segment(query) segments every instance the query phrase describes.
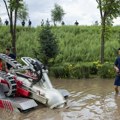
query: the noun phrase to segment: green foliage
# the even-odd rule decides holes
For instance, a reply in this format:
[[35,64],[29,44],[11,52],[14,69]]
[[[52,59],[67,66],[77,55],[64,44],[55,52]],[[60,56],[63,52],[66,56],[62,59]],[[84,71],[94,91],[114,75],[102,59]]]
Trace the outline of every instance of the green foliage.
[[20,21],[25,20],[27,20],[28,14],[28,9],[26,4],[24,2],[24,6],[23,4],[22,9],[18,9],[18,13],[17,16]]
[[77,65],[72,68],[70,74],[71,72],[71,77],[74,78],[79,78],[77,79],[84,78],[89,78],[90,74],[90,69],[91,67],[87,64],[80,64],[78,65]]
[[[9,26],[11,37],[11,44],[13,53],[16,54],[16,25],[18,17],[18,13],[24,13],[24,14],[24,18],[28,16],[25,16],[26,15],[28,14],[25,14],[26,12],[27,13],[25,8],[24,5],[23,0],[3,0],[3,2],[4,2],[7,13],[9,19],[10,25]],[[22,10],[21,12],[19,11]]]
[[[19,0],[17,3],[16,0],[8,0],[8,7],[14,11],[16,8],[22,8],[23,6],[23,0]],[[6,0],[4,0],[4,1],[5,1]]]
[[108,62],[103,63],[105,64],[101,64],[100,61],[95,61],[97,62],[89,63],[80,63],[74,64],[66,63],[54,66],[49,69],[53,72],[51,73],[54,77],[59,78],[78,78],[76,79],[84,78],[88,78],[92,75],[97,75],[101,77],[102,78],[114,78],[115,76],[115,72],[113,66],[114,65]]
[[[65,62],[70,63],[85,62],[89,62],[98,61],[100,57],[100,26],[77,26],[77,28],[76,30],[76,26],[64,26],[60,27],[52,27],[51,29],[54,34],[56,38],[57,43],[59,50],[57,55],[55,58],[54,63],[63,63]],[[39,42],[40,38],[39,36],[41,32],[42,28],[42,27],[33,28],[25,27],[17,27],[17,42],[16,40],[17,56],[19,57],[23,56],[27,56],[36,57],[41,60],[42,58],[41,54],[40,53],[41,46]],[[112,62],[115,60],[116,54],[116,49],[120,47],[119,39],[120,39],[119,35],[120,29],[120,27],[118,26],[111,28],[110,37],[110,39],[106,41],[105,46],[105,60],[111,62]],[[11,39],[10,34],[8,28],[8,26],[4,26],[0,27],[0,48],[2,52],[6,46],[11,46]],[[33,53],[33,50],[40,54],[38,57],[37,54]]]
[[98,69],[98,75],[102,78],[114,78],[115,76],[115,72],[113,66],[114,65],[107,62],[105,62],[105,63],[101,65]]
[[53,10],[51,10],[51,16],[54,23],[54,25],[56,21],[57,23],[57,21],[60,22],[62,21],[63,17],[65,14],[63,9],[60,5],[56,4],[55,5]]
[[100,10],[102,13],[101,12],[102,16],[104,16],[107,21],[112,20],[115,18],[117,18],[119,16],[120,8],[120,1],[118,0],[96,0],[98,4],[98,6]]
[[84,63],[73,64],[69,63],[63,63],[65,64],[58,65],[51,67],[52,74],[51,72],[51,74],[56,77],[59,78],[57,77],[64,78],[78,78],[76,79],[85,78],[89,78],[90,74],[90,69],[92,67],[88,64]]
[[34,53],[33,50],[39,51],[37,50],[39,49],[37,49],[39,45],[37,40],[38,38],[38,36],[36,30],[34,28],[24,27],[17,27],[17,39],[16,44],[17,42],[16,46],[17,50],[17,57],[19,58],[23,56],[29,56],[35,58],[33,57],[38,58]]
[[100,61],[95,61],[97,62],[93,62],[93,66],[91,68],[91,74],[94,74],[95,76],[95,74],[101,77],[102,78],[111,78],[115,77],[115,73],[114,69],[113,65],[114,67],[113,63],[107,62],[106,62],[103,64],[100,63]]
[[66,70],[64,67],[65,66],[55,66],[50,68],[51,72],[50,74],[55,77],[58,78],[69,78],[68,74],[70,73],[67,71]]
[[94,61],[92,64],[91,68],[90,69],[90,74],[96,75],[98,72],[98,68],[101,66],[100,61]]
[[118,17],[119,15],[120,17],[120,1],[118,0],[96,0],[97,4],[98,2],[98,7],[100,12],[101,20],[101,28],[102,26],[101,33],[101,52],[100,57],[101,63],[104,63],[104,51],[105,45],[104,45],[106,40],[110,38],[109,37],[108,26],[111,26],[113,22],[113,19]]
[[49,26],[44,26],[44,28],[43,26],[39,36],[40,40],[39,38],[40,50],[40,52],[42,56],[43,62],[46,64],[48,64],[49,59],[51,58],[55,58],[58,52],[58,47],[56,39],[54,35],[51,31],[51,27]]
[[81,26],[76,28],[76,26],[65,26],[61,27],[55,27],[53,28],[53,32],[54,32],[58,39],[59,46],[60,48],[60,52],[57,56],[55,60],[56,64],[58,62],[63,62],[61,61],[68,62],[72,62],[89,61],[98,60],[99,58],[100,41],[99,43],[100,35],[100,27],[88,26]]
[[9,31],[8,26],[3,26],[5,27],[1,27],[0,32],[0,52],[5,52],[6,47],[11,47],[11,36]]
[[[11,11],[12,13],[15,11],[16,12],[17,9],[17,17],[19,20],[26,20],[28,16],[28,8],[27,8],[27,5],[25,4],[25,2],[23,2],[23,0],[18,0],[17,2],[16,0],[8,0],[8,10]],[[5,2],[4,3],[6,2],[7,3],[7,1],[6,0],[4,0]],[[10,16],[10,17],[13,17],[13,16]],[[11,19],[11,18],[8,18]],[[9,13],[10,14],[10,12]],[[10,9],[10,10],[9,9]]]
[[[61,27],[53,27],[51,28],[52,32],[56,36],[56,40],[58,44],[59,49],[58,53],[56,57],[49,60],[52,64],[51,68],[50,66],[50,71],[54,76],[59,77],[74,78],[78,78],[87,77],[89,74],[88,78],[92,73],[92,75],[96,75],[96,74],[100,75],[100,71],[98,74],[98,71],[102,70],[101,65],[99,60],[100,44],[100,31],[101,27],[99,26],[77,26],[77,29],[76,26],[63,26]],[[16,40],[17,48],[17,57],[18,59],[23,56],[28,56],[39,59],[40,61],[44,59],[40,51],[41,47],[40,41],[40,36],[39,36],[42,30],[42,27],[33,28],[25,27],[17,27],[17,42]],[[116,49],[120,47],[119,39],[120,39],[119,35],[120,29],[119,25],[111,28],[110,37],[110,39],[106,41],[105,46],[105,60],[109,62],[110,63],[114,63],[115,57],[116,59]],[[4,52],[4,51],[6,47],[11,45],[10,43],[11,39],[10,34],[8,28],[8,26],[1,26],[0,29],[0,52]],[[114,70],[113,65],[109,65],[111,66],[111,70]],[[50,61],[54,61],[55,66],[54,64]],[[37,51],[37,54],[34,52],[33,51]],[[108,67],[106,70],[109,69]],[[39,52],[39,57],[38,55]],[[110,74],[109,77],[111,76]]]

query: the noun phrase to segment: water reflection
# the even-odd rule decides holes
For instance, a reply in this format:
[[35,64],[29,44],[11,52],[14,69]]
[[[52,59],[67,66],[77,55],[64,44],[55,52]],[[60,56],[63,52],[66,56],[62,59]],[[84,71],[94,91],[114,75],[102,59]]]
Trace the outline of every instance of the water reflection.
[[16,114],[18,113],[12,114],[14,113],[8,113],[7,111],[1,110],[0,111],[0,120],[120,120],[120,96],[116,96],[114,93],[113,84],[113,80],[103,80],[99,79],[83,80],[64,80],[58,79],[52,81],[53,85],[57,88],[64,88],[68,90],[71,94],[69,99],[68,100],[67,104],[64,108],[60,109],[56,109],[52,110],[42,105],[41,105],[37,108],[27,113],[22,114],[24,113]]

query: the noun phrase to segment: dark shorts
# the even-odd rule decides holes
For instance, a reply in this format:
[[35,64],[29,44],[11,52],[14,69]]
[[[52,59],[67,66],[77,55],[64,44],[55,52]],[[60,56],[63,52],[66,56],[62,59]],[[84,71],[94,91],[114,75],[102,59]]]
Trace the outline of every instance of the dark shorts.
[[114,85],[119,86],[120,86],[120,76],[117,75],[115,79]]

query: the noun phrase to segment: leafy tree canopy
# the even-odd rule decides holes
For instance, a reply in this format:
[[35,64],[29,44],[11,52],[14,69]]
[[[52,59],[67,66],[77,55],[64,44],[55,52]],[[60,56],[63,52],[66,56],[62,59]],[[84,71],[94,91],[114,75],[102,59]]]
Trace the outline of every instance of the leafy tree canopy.
[[65,14],[63,9],[60,5],[56,4],[55,5],[53,10],[51,10],[51,15],[53,22],[58,22],[56,21],[61,22],[63,18],[63,17]]

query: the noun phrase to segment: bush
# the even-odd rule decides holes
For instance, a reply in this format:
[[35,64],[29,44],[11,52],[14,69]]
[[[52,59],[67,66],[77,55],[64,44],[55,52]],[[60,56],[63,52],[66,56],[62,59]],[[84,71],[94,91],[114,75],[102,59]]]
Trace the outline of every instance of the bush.
[[68,73],[67,68],[66,70],[64,66],[53,66],[55,67],[51,67],[50,70],[50,75],[51,75],[57,78],[68,78],[69,76],[69,71]]
[[85,78],[89,78],[90,74],[90,67],[88,66],[82,65],[78,65],[80,66],[76,66],[72,69],[70,74],[72,78],[78,78],[76,79]]
[[84,78],[89,78],[91,74],[92,76],[93,74],[96,75],[100,76],[102,78],[111,78],[115,77],[115,73],[114,71],[113,64],[107,62],[103,64],[99,64],[101,63],[98,61],[97,62],[89,63],[83,63],[75,64],[67,63],[60,65],[61,64],[51,67],[50,69],[51,73],[49,74],[57,78],[75,78],[79,79]]
[[57,78],[59,77],[60,78],[78,78],[76,79],[85,78],[89,78],[90,74],[90,70],[91,66],[82,64],[79,64],[75,65],[70,63],[66,63],[61,65],[57,66],[59,65],[50,68],[51,74],[52,75]]
[[91,67],[90,70],[90,74],[95,75],[96,75],[98,71],[98,67],[100,66],[100,61],[96,61],[94,62],[93,62]]
[[44,63],[47,64],[48,64],[48,62],[51,58],[55,58],[58,53],[58,46],[55,35],[52,33],[51,28],[51,27],[47,25],[47,26],[42,27],[42,30],[40,31],[39,38],[39,47],[40,49],[38,51],[38,55],[40,51],[41,55],[41,57]]
[[111,78],[115,77],[115,72],[114,71],[113,64],[107,62],[103,64],[102,63],[101,67],[98,68],[98,75],[102,78]]

